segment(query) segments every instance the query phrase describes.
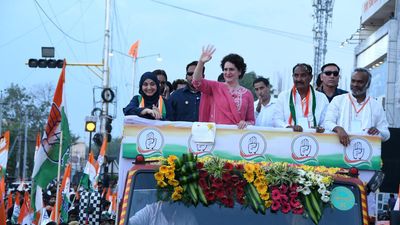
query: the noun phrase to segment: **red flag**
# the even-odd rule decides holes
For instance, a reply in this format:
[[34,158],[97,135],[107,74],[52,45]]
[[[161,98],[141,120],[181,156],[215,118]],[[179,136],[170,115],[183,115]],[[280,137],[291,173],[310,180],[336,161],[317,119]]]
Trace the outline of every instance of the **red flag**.
[[137,59],[138,55],[138,51],[140,40],[138,40],[133,44],[131,45],[133,46],[131,46],[128,54],[134,58],[135,59]]

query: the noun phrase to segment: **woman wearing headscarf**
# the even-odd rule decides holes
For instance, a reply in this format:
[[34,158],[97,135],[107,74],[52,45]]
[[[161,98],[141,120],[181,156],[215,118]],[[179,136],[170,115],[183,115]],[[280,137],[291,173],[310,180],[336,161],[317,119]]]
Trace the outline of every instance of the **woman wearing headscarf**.
[[156,76],[151,72],[145,72],[141,77],[139,84],[139,95],[135,95],[127,106],[123,109],[124,115],[136,115],[144,118],[151,119],[162,120],[166,118],[167,110],[167,105],[165,99],[161,96],[160,91],[160,85],[158,80]]
[[215,50],[214,46],[208,46],[203,49],[201,56],[195,69],[192,82],[194,87],[202,92],[199,113],[199,122],[214,122],[218,124],[236,124],[240,130],[249,125],[254,125],[254,98],[251,92],[239,84],[239,80],[243,77],[246,71],[246,65],[242,57],[236,54],[230,54],[224,57],[221,62],[221,68],[223,71],[224,82],[213,81],[204,79],[202,75],[204,64],[210,61]]

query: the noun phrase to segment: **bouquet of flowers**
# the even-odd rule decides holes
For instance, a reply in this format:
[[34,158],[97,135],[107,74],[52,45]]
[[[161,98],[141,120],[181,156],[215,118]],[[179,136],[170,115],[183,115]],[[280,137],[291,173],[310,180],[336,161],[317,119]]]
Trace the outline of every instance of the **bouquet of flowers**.
[[218,204],[224,207],[234,207],[235,202],[241,205],[251,207],[255,213],[260,212],[264,214],[268,208],[274,212],[304,214],[305,210],[316,225],[322,216],[323,206],[330,201],[330,187],[333,182],[332,175],[340,169],[293,165],[281,162],[277,163],[264,163],[244,162],[224,160],[217,157],[207,157],[198,160],[193,154],[185,154],[181,157],[172,155],[162,161],[162,164],[154,175],[157,182],[159,193],[170,193],[166,195],[160,194],[161,200],[181,201],[187,204],[197,205],[200,201],[203,205]]

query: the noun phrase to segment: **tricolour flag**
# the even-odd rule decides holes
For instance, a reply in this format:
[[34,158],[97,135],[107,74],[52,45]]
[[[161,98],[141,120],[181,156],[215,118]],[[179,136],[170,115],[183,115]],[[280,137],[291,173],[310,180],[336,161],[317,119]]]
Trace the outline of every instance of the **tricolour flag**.
[[128,54],[134,58],[135,59],[137,59],[138,55],[138,51],[140,40],[137,40],[130,48]]
[[95,185],[95,182],[97,174],[98,168],[98,164],[94,158],[93,153],[94,152],[90,152],[89,155],[86,165],[83,172],[84,172],[82,177],[81,180],[81,185],[87,189],[87,190],[91,189],[90,190],[94,189]]
[[[5,188],[4,190],[4,188],[0,188],[0,197],[1,195],[0,200],[0,225],[6,225],[7,216],[5,208],[4,195]],[[2,180],[0,181],[2,184],[0,185],[4,187],[4,179],[0,179]]]
[[[69,130],[68,121],[64,110],[63,101],[63,89],[65,81],[65,67],[66,63],[65,60],[58,82],[53,99],[53,101],[39,149],[35,153],[35,160],[32,175],[33,184],[32,185],[32,207],[35,212],[43,208],[43,204],[41,200],[41,190],[46,188],[49,183],[57,176],[58,169],[58,165],[64,167],[69,157],[69,148],[71,143],[71,139]],[[58,161],[59,157],[61,136],[62,137],[61,162]]]
[[15,200],[14,205],[13,212],[11,220],[14,224],[18,223],[18,219],[20,212],[20,193],[17,191],[15,195]]
[[64,172],[64,174],[61,186],[62,200],[62,202],[60,206],[60,212],[61,210],[60,217],[60,222],[64,222],[67,223],[68,221],[68,212],[70,200],[69,201],[71,174],[71,166],[69,163]]
[[30,212],[30,200],[29,193],[26,191],[24,194],[24,199],[23,203],[21,207],[20,213],[18,217],[18,224],[31,224],[32,222],[32,215]]
[[8,155],[9,148],[10,144],[10,135],[9,131],[6,131],[0,138],[0,178],[2,178],[5,173],[7,167]]

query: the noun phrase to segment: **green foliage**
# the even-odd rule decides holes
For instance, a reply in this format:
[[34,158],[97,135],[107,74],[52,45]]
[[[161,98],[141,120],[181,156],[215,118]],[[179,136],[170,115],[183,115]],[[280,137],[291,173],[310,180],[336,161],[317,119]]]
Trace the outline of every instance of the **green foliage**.
[[[7,167],[7,171],[8,178],[15,178],[22,177],[22,168],[26,169],[26,176],[29,178],[32,172],[34,163],[33,160],[34,156],[37,133],[43,134],[44,128],[47,121],[54,92],[54,86],[50,84],[37,85],[29,90],[16,84],[11,84],[9,87],[3,90],[3,101],[1,113],[4,121],[2,128],[3,131],[8,130],[10,131],[10,144],[11,142]],[[23,165],[24,134],[24,131],[27,124],[27,164]],[[20,148],[20,170],[18,174],[15,170],[18,152]],[[27,122],[25,122],[25,116],[27,116]],[[73,136],[73,140],[78,138]]]
[[240,85],[248,89],[252,92],[254,98],[256,99],[256,96],[255,91],[253,87],[253,82],[257,77],[256,73],[252,71],[253,72],[245,73],[243,77],[240,81],[239,80]]

